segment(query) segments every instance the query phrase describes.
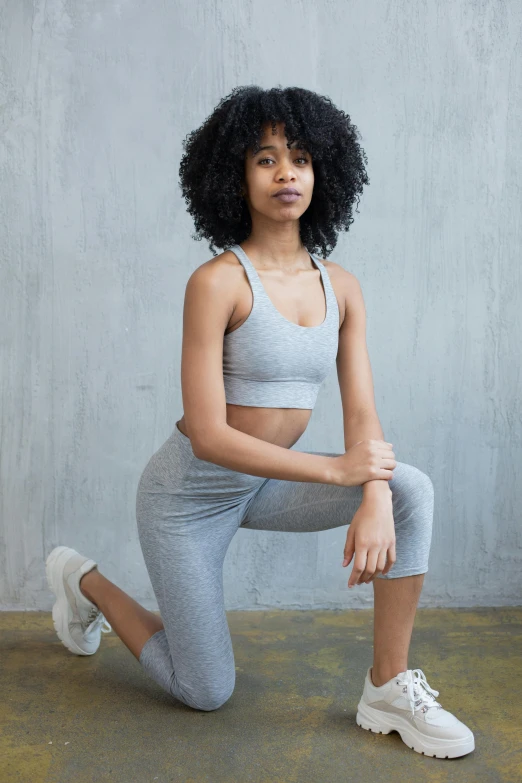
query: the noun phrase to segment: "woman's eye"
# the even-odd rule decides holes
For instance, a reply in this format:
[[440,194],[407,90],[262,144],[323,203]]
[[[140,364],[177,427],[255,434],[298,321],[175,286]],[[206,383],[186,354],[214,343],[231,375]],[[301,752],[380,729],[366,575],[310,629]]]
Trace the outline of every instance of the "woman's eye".
[[[260,164],[265,162],[266,161],[274,162],[269,158],[264,158],[259,161]],[[308,162],[307,158],[303,157],[301,157],[296,160],[304,161],[302,162],[306,163]]]

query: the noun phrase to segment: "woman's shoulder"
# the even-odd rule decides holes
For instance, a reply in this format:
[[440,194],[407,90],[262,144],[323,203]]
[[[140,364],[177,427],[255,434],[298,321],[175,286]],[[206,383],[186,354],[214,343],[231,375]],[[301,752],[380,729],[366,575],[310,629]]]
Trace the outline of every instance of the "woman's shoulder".
[[185,294],[185,300],[197,302],[198,307],[205,307],[207,303],[221,306],[229,317],[234,311],[237,305],[238,293],[243,282],[242,266],[232,251],[225,251],[199,265],[190,275],[186,285]]
[[338,263],[332,261],[327,259],[322,259],[318,257],[328,273],[333,285],[343,289],[348,289],[358,282],[353,273],[346,269]]
[[360,288],[359,283],[355,275],[336,262],[320,259],[324,266],[329,276],[332,287],[336,296],[341,316],[341,326],[344,321],[349,302],[354,298]]
[[242,266],[234,252],[230,250],[225,250],[197,267],[192,274],[196,274],[200,277],[219,279],[226,275],[230,280],[230,276],[236,269],[240,274]]

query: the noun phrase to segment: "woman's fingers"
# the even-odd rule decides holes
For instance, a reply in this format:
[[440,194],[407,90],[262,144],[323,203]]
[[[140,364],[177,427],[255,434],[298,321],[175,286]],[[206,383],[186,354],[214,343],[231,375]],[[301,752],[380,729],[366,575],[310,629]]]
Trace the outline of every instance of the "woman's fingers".
[[343,565],[350,561],[355,553],[354,563],[348,584],[348,588],[370,582],[379,574],[386,575],[396,561],[396,553],[395,542],[386,550],[375,547],[371,548],[359,545],[359,548],[354,550],[354,542],[352,538],[345,547],[345,558]]
[[354,553],[355,548],[354,543],[354,535],[350,525],[347,535],[344,551],[344,558],[342,564],[343,567],[347,566],[351,560]]
[[386,560],[387,552],[385,549],[381,549],[378,554],[376,566],[374,574],[366,582],[369,583],[380,574],[383,573],[386,564]]
[[350,576],[348,583],[349,588],[359,583],[358,581],[366,566],[367,552],[367,547],[359,547],[355,552],[354,564]]
[[382,572],[382,573],[386,575],[396,561],[396,554],[395,543],[388,548],[387,553],[387,561],[385,567]]
[[368,550],[367,560],[366,567],[359,579],[358,584],[366,583],[371,579],[375,571],[377,565],[377,561],[380,551],[380,547],[373,547]]

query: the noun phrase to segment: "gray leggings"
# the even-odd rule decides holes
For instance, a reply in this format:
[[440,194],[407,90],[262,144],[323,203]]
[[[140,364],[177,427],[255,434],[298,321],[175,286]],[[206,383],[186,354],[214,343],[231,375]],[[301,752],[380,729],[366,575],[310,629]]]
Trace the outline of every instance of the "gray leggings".
[[[344,526],[350,523],[363,498],[362,486],[341,486],[311,482],[299,482],[260,477],[235,471],[195,457],[189,440],[176,426],[174,432],[150,459],[140,478],[136,500],[136,510],[139,539],[164,626],[145,643],[139,659],[147,674],[171,695],[193,709],[215,710],[230,698],[235,686],[235,661],[224,605],[223,582],[223,563],[229,544],[238,529],[310,532]],[[427,475],[414,466],[398,461],[390,482],[396,538],[396,561],[384,579],[427,573],[431,540],[434,498],[433,484]],[[321,455],[336,456],[327,452],[308,452]]]

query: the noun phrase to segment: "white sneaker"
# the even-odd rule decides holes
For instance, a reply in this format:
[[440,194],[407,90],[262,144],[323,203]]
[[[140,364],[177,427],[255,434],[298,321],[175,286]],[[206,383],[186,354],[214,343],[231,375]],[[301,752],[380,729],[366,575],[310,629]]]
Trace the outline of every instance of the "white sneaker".
[[445,710],[434,698],[440,693],[430,687],[422,670],[418,669],[404,671],[379,687],[375,686],[371,680],[371,666],[366,675],[362,697],[358,705],[356,721],[360,727],[378,733],[387,734],[394,730],[399,733],[404,743],[417,752],[439,758],[453,758],[465,755],[473,751],[475,747],[474,736],[470,729],[451,713]]
[[93,655],[100,645],[101,632],[108,633],[112,628],[96,605],[84,596],[79,585],[81,577],[97,566],[96,562],[79,554],[76,550],[63,546],[58,546],[51,551],[46,561],[46,576],[50,588],[57,598],[52,610],[53,623],[59,638],[70,651],[78,655]]

